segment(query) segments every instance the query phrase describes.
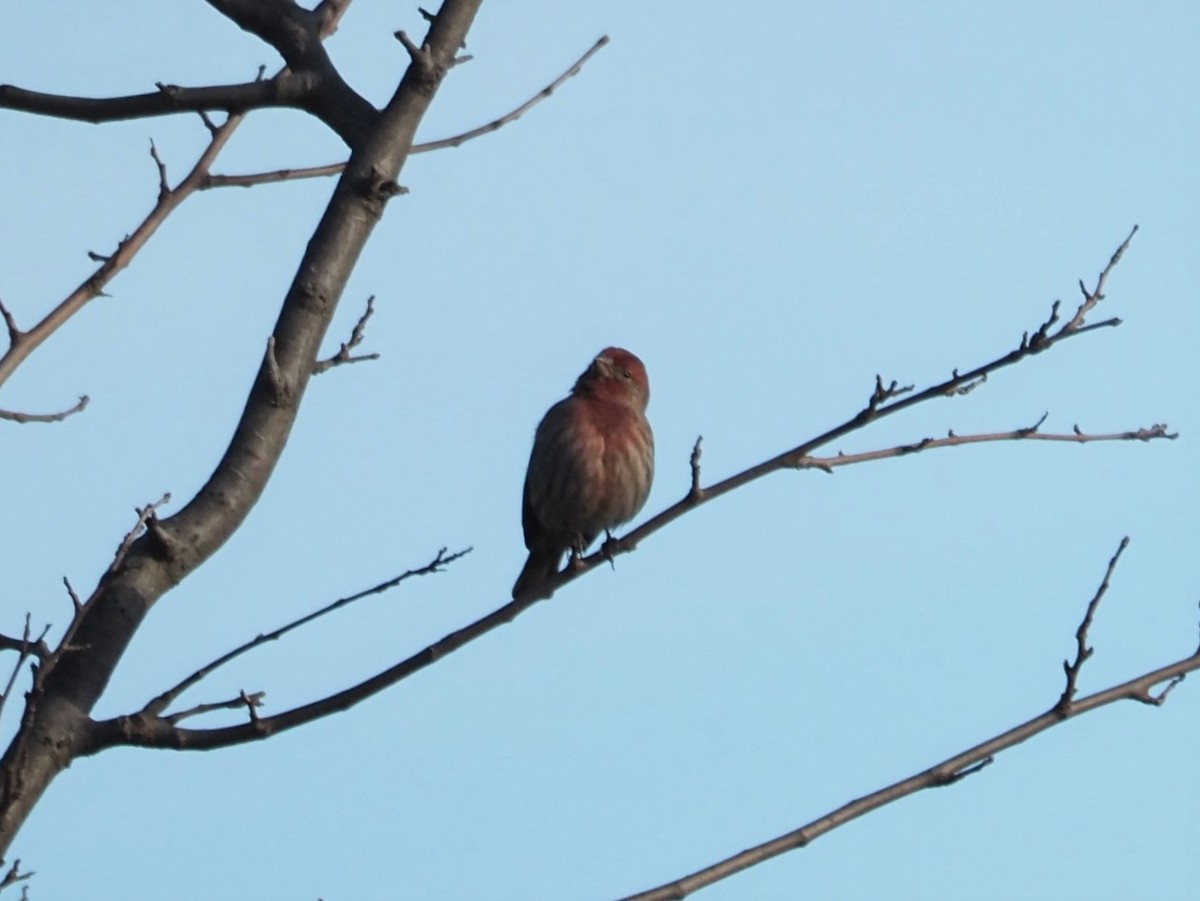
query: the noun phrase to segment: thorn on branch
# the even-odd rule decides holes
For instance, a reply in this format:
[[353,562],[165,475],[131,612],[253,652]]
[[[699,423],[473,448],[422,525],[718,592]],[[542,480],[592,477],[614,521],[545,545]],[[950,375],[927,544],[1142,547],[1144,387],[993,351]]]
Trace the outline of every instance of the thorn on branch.
[[213,121],[206,111],[202,110],[197,110],[198,114],[211,136],[216,136],[219,129],[217,125]]
[[265,64],[260,64],[257,69],[255,78],[255,82],[260,82],[264,80],[265,74],[267,67]]
[[1087,645],[1088,633],[1094,618],[1097,607],[1108,589],[1112,575],[1122,554],[1129,544],[1129,539],[1126,535],[1121,541],[1117,550],[1108,563],[1103,580],[1086,608],[1085,614],[1076,632],[1076,655],[1074,661],[1063,660],[1063,667],[1066,678],[1065,688],[1054,708],[1055,712],[1064,719],[1071,714],[1072,701],[1077,690],[1077,679],[1084,662],[1092,656],[1095,649]]
[[72,602],[74,614],[76,616],[83,610],[83,605],[78,595],[71,584],[68,577],[64,576],[62,580]]
[[704,493],[700,485],[701,468],[700,464],[702,453],[701,447],[703,436],[699,435],[696,440],[691,453],[689,462],[691,473],[691,485],[688,496],[691,501],[698,501],[703,499]]
[[395,38],[403,45],[413,64],[423,78],[428,79],[436,78],[437,72],[437,66],[432,52],[427,44],[418,47],[409,37],[403,29],[394,33]]
[[166,166],[159,155],[153,139],[150,139],[150,154],[157,168],[159,177],[159,191],[158,198],[160,202],[170,195],[170,191]]
[[2,317],[8,332],[10,347],[15,346],[19,343],[24,333],[17,327],[15,319],[12,313],[0,299],[0,317]]
[[961,379],[957,369],[954,369],[951,385],[945,392],[947,396],[962,396],[970,393],[980,386],[987,382],[987,372],[977,378],[961,384],[954,384]]
[[136,539],[154,518],[158,508],[170,502],[171,497],[170,493],[166,491],[159,500],[144,507],[135,507],[138,517],[137,522],[124,537],[107,572],[114,573],[120,567]]
[[1177,685],[1181,683],[1186,677],[1186,673],[1180,673],[1171,679],[1159,693],[1153,693],[1148,689],[1143,693],[1136,695],[1137,700],[1150,706],[1160,707],[1166,702],[1167,698]]
[[354,356],[349,352],[363,341],[366,323],[373,314],[375,295],[370,295],[367,300],[366,310],[360,317],[353,328],[349,340],[341,344],[338,352],[325,360],[316,361],[313,366],[313,375],[320,374],[336,366],[380,359],[380,354],[373,353]]
[[248,711],[250,722],[256,725],[259,721],[257,707],[261,702],[264,696],[264,692],[259,692],[249,695],[243,690],[239,690],[239,699],[246,707]]
[[23,873],[20,872],[21,859],[16,859],[8,871],[6,871],[0,881],[0,891],[16,883],[29,879],[36,874],[34,871]]
[[1134,432],[1126,433],[1126,437],[1130,439],[1140,440],[1146,442],[1158,438],[1164,438],[1170,440],[1175,440],[1178,436],[1178,432],[1167,432],[1167,424],[1163,424],[1155,424],[1148,428],[1140,428]]
[[1038,433],[1039,429],[1044,423],[1048,417],[1048,411],[1043,413],[1041,417],[1031,426],[1020,428],[1015,433],[1016,437],[1021,438],[1025,438]]
[[980,761],[954,772],[943,775],[939,774],[932,783],[932,787],[943,787],[951,785],[979,772],[994,763],[994,756],[990,755]]
[[898,449],[901,456],[922,451],[929,447],[935,440],[930,437],[925,437],[915,444],[901,445]]
[[1059,320],[1059,310],[1062,302],[1056,299],[1052,305],[1050,315],[1030,338],[1027,332],[1023,336],[1020,350],[1036,353],[1047,347],[1049,329]]
[[874,412],[881,403],[914,390],[914,385],[899,386],[897,381],[893,380],[885,387],[879,374],[877,373],[875,387],[868,404],[867,412]]

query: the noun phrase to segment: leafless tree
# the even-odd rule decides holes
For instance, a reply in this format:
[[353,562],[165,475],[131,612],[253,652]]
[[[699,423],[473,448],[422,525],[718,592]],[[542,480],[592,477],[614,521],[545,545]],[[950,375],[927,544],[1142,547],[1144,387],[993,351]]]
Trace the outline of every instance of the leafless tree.
[[[150,148],[160,176],[157,204],[110,255],[94,255],[96,270],[31,327],[23,328],[17,313],[0,304],[9,344],[0,361],[0,384],[125,268],[173,211],[199,190],[336,174],[338,184],[283,300],[241,417],[221,460],[204,486],[173,516],[158,515],[167,496],[139,508],[136,520],[86,598],[65,583],[75,613],[63,634],[52,641],[26,617],[20,633],[0,635],[0,647],[17,657],[0,700],[2,714],[31,662],[19,727],[0,764],[0,853],[7,852],[46,788],[73,760],[119,746],[209,750],[263,739],[351,707],[522,614],[534,601],[512,601],[353,687],[273,715],[262,715],[259,692],[174,710],[179,697],[228,661],[348,603],[450,565],[466,551],[442,551],[424,565],[252,639],[160,691],[140,709],[107,719],[93,719],[93,711],[151,607],[233,537],[260,496],[283,452],[310,378],[334,367],[374,358],[358,351],[374,308],[371,302],[339,350],[321,360],[319,350],[352,269],[390,199],[403,192],[396,179],[410,154],[456,145],[509,124],[569,78],[606,42],[604,38],[530,101],[477,129],[432,144],[414,145],[416,129],[442,82],[453,69],[482,0],[446,0],[436,13],[424,12],[429,31],[419,43],[402,31],[395,35],[410,64],[389,102],[378,110],[341,77],[321,43],[344,15],[350,0],[325,0],[309,11],[288,0],[207,0],[216,10],[278,51],[285,64],[276,74],[233,85],[194,87],[161,84],[150,94],[100,99],[45,94],[8,85],[0,85],[0,108],[93,123],[185,113],[200,116],[210,139],[189,173],[173,185],[155,147]],[[558,590],[716,497],[782,469],[825,469],[983,442],[1147,442],[1175,437],[1159,423],[1106,434],[1043,432],[1043,421],[992,433],[930,436],[909,444],[853,455],[817,456],[816,451],[871,423],[936,398],[967,394],[994,374],[1090,332],[1119,324],[1118,319],[1091,320],[1111,274],[1135,236],[1130,232],[1090,286],[1080,281],[1081,299],[1068,316],[1056,302],[1044,320],[1031,326],[1016,345],[987,362],[918,389],[877,377],[862,406],[837,427],[799,443],[728,479],[706,486],[701,479],[701,442],[691,452],[691,489],[678,502],[559,573],[547,588]],[[1125,698],[1159,705],[1184,674],[1200,667],[1200,652],[1086,697],[1076,698],[1076,678],[1089,654],[1088,630],[1125,543],[1121,544],[1080,623],[1075,659],[1064,664],[1066,681],[1056,701],[1028,721],[874,794],[860,798],[796,830],[636,897],[642,899],[677,898],[770,857],[802,846],[847,821],[920,789],[950,785],[991,762],[995,754],[1067,719]],[[247,115],[268,107],[288,107],[314,117],[341,138],[350,152],[346,162],[233,176],[213,173],[214,162]],[[52,412],[0,411],[9,423],[56,422],[85,411],[87,398]],[[244,710],[243,722],[215,728],[187,727],[183,723],[215,710]],[[0,879],[0,890],[29,878],[17,860]]]

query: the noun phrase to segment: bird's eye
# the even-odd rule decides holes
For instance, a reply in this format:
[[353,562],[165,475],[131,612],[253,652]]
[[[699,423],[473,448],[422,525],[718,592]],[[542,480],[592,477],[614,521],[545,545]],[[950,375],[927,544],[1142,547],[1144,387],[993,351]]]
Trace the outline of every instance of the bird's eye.
[[631,370],[627,369],[623,369],[622,374],[623,378],[627,379],[627,380],[632,378]]

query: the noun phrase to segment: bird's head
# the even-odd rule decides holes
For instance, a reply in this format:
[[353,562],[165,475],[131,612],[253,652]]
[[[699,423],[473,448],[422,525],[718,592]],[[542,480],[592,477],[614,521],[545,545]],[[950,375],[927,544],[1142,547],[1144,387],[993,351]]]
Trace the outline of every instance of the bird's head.
[[643,363],[637,356],[622,348],[608,347],[600,352],[576,382],[574,393],[624,403],[644,411],[648,403],[649,395],[648,377]]

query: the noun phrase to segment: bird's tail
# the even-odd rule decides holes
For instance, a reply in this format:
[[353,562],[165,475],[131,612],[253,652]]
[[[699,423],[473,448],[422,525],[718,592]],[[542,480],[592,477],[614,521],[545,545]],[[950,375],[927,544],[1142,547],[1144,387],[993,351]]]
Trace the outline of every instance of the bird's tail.
[[546,581],[558,572],[558,565],[562,552],[543,549],[533,549],[530,554],[512,589],[513,600],[543,600],[549,598],[553,593],[551,588],[545,586]]

